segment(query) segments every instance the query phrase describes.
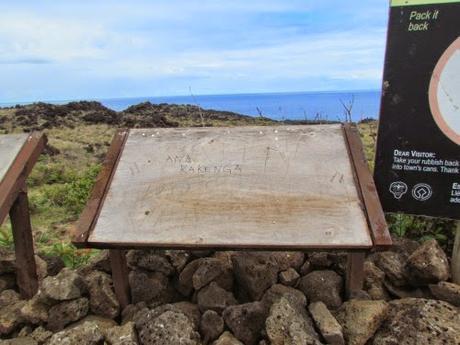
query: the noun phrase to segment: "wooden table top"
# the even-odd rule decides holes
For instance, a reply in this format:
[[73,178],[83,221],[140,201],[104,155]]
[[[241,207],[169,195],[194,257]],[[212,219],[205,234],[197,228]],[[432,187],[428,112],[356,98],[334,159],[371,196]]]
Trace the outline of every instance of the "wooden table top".
[[99,247],[113,246],[128,247],[288,249],[293,248],[368,248],[373,245],[355,178],[342,125],[327,125],[215,128],[130,129],[87,242],[90,246]]
[[14,134],[0,135],[0,225],[3,223],[19,193],[27,191],[26,184],[26,180],[38,158],[45,147],[47,139],[44,134],[37,132],[32,133]]
[[19,152],[26,142],[29,134],[24,133],[22,134],[16,134],[0,135],[0,182],[2,181],[11,165],[14,161]]

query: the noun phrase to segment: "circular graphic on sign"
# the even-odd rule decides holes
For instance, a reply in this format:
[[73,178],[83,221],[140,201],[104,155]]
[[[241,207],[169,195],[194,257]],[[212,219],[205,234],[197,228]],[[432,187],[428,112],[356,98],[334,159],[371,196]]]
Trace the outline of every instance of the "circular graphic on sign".
[[430,185],[424,183],[420,183],[416,185],[415,185],[413,189],[412,190],[412,195],[416,200],[421,201],[425,201],[431,198],[432,194],[432,189]]
[[429,90],[429,101],[432,114],[438,126],[446,136],[460,146],[460,37],[455,40],[443,54],[437,64],[433,72]]

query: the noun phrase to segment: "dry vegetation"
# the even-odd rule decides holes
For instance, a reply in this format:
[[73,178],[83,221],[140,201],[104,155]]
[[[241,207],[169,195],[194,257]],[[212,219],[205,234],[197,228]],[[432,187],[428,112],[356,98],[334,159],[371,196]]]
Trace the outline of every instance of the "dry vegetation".
[[[76,220],[86,201],[113,135],[117,127],[174,127],[199,126],[203,123],[207,126],[266,125],[276,123],[266,118],[253,118],[232,113],[203,110],[195,106],[154,105],[147,103],[134,106],[121,113],[116,113],[94,102],[79,102],[61,106],[39,104],[16,108],[0,109],[0,133],[8,133],[35,130],[43,130],[49,138],[49,147],[36,165],[29,179],[29,192],[35,240],[38,251],[46,255],[61,255],[68,266],[77,266],[87,261],[91,251],[76,251],[69,242],[69,229]],[[453,230],[451,222],[439,219],[427,220],[422,218],[399,215],[389,215],[391,230],[399,235],[418,239],[435,238],[448,250],[452,247]],[[373,165],[377,128],[375,120],[359,124],[366,155],[371,166]],[[13,241],[8,220],[0,229],[0,245],[12,246]]]

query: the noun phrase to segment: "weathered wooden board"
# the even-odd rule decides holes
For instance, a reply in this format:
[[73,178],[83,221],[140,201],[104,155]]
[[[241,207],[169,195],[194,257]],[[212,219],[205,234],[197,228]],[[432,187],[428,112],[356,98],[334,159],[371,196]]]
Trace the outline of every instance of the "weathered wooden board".
[[184,247],[245,248],[370,248],[372,242],[354,178],[343,130],[342,125],[167,129],[131,130],[93,230],[87,244],[94,246],[138,246],[179,248]]
[[13,134],[9,135],[0,135],[0,181],[2,181],[5,175],[8,170],[29,136],[29,134]]
[[36,294],[38,287],[38,283],[34,253],[34,248],[27,196],[26,180],[33,167],[46,144],[46,136],[40,133],[33,133],[29,134],[0,135],[0,226],[9,213],[10,217],[15,247],[16,262],[17,266],[16,275],[18,287],[22,297],[26,299],[31,298]]

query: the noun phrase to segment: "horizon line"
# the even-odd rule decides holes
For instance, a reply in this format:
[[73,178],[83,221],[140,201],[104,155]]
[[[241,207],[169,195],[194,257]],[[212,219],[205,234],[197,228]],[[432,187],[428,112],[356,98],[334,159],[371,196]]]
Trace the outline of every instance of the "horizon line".
[[226,96],[258,95],[272,95],[295,94],[325,94],[363,92],[380,92],[380,89],[352,89],[350,90],[322,90],[314,91],[316,90],[304,91],[283,91],[261,92],[228,93],[202,94],[189,94],[175,95],[153,96],[136,96],[114,97],[100,98],[102,97],[94,98],[81,98],[57,100],[51,100],[49,99],[45,100],[23,101],[12,101],[0,102],[0,107],[8,105],[12,106],[17,105],[27,105],[37,103],[65,103],[87,101],[96,101],[101,102],[107,100],[132,99],[151,98],[149,99],[160,98],[199,97]]

